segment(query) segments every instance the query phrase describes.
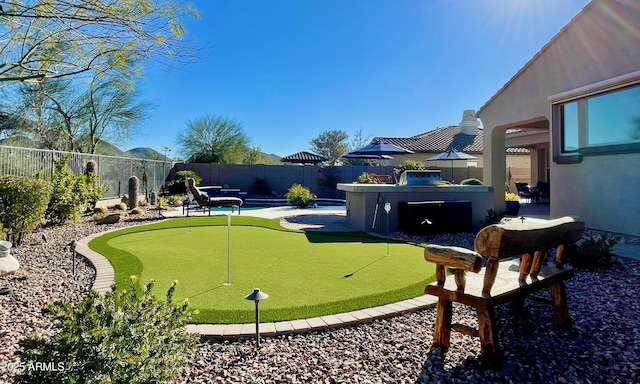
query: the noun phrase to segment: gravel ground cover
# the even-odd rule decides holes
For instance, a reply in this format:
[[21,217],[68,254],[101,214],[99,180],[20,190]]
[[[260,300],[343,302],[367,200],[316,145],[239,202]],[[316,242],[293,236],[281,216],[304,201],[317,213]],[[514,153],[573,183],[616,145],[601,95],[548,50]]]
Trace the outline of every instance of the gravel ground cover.
[[[198,346],[189,369],[178,382],[183,383],[514,383],[619,383],[640,382],[640,307],[637,300],[640,277],[640,262],[622,259],[612,269],[603,271],[576,271],[575,277],[567,282],[568,303],[575,326],[569,330],[558,330],[553,327],[551,309],[541,303],[526,302],[524,316],[513,318],[506,306],[497,307],[496,313],[505,360],[505,367],[499,371],[483,370],[477,362],[480,346],[479,340],[454,332],[448,352],[432,347],[435,308],[357,326],[302,335],[280,336],[263,340],[258,354],[252,338],[235,341],[202,341]],[[19,338],[29,334],[50,335],[53,331],[51,324],[40,312],[48,301],[59,299],[76,300],[86,294],[96,273],[84,260],[78,260],[75,277],[72,271],[68,242],[95,232],[157,220],[157,212],[129,218],[123,222],[108,226],[96,225],[93,221],[59,227],[41,228],[27,236],[23,244],[11,251],[21,264],[20,271],[6,279],[0,279],[0,286],[9,286],[16,290],[14,296],[0,296],[0,383],[11,382],[10,364],[16,361],[14,354]],[[430,242],[469,247],[473,240],[473,234],[430,236]],[[474,326],[478,322],[472,309],[455,303],[454,321]],[[638,238],[623,238],[625,243],[638,244]],[[323,223],[324,229],[331,230],[330,223]]]

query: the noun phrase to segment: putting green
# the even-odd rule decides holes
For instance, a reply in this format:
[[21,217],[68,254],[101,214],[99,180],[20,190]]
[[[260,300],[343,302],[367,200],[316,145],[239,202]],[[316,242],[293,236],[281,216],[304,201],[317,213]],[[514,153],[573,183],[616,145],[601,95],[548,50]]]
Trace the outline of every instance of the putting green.
[[188,219],[173,219],[163,223],[127,229],[110,233],[91,242],[90,247],[103,254],[115,265],[117,285],[124,287],[130,275],[138,275],[143,283],[154,277],[157,289],[165,289],[175,280],[179,281],[175,295],[175,299],[190,298],[190,308],[200,310],[193,322],[250,322],[253,318],[253,304],[243,298],[256,287],[269,294],[270,298],[260,303],[262,321],[272,321],[317,316],[362,308],[417,296],[421,294],[425,284],[433,279],[434,268],[423,260],[423,247],[394,241],[388,245],[391,256],[387,256],[387,241],[360,233],[308,233],[281,229],[277,220],[233,217],[230,229],[226,225],[226,218],[192,218],[190,227]]

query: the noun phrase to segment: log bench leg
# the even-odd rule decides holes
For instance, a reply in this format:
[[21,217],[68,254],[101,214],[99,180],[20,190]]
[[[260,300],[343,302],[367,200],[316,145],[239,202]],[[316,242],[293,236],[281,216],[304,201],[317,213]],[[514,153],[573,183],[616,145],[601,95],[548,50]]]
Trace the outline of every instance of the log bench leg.
[[437,304],[437,314],[434,335],[434,345],[439,347],[448,348],[450,345],[450,340],[452,317],[452,303],[451,301],[440,298]]
[[564,284],[562,281],[558,283],[550,286],[550,290],[553,308],[553,320],[555,325],[559,327],[566,328],[571,328],[572,324],[572,320],[569,312],[568,307],[566,295],[566,289]]
[[489,308],[485,310],[478,310],[478,321],[479,325],[478,330],[481,343],[481,357],[484,364],[493,369],[499,369],[502,364],[502,358],[496,322],[495,313],[493,308]]

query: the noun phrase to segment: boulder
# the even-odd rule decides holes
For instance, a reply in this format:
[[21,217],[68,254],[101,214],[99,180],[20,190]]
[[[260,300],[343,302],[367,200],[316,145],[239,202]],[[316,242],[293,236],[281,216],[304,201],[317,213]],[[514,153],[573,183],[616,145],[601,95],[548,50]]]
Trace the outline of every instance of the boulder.
[[114,214],[107,215],[107,216],[97,222],[97,224],[114,224],[120,222],[122,218],[122,214],[118,213],[114,213]]

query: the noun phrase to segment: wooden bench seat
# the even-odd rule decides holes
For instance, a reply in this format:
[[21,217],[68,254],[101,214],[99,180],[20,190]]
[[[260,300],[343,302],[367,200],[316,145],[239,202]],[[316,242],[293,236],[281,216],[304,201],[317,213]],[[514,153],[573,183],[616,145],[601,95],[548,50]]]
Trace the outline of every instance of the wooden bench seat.
[[[532,298],[531,294],[547,287],[550,291],[551,299],[534,298],[552,305],[554,324],[559,327],[571,327],[571,319],[568,309],[564,280],[571,278],[574,273],[573,269],[564,265],[564,247],[579,240],[584,232],[585,222],[574,215],[553,220],[517,219],[483,228],[476,237],[473,251],[457,247],[430,245],[425,248],[424,254],[427,261],[436,263],[436,281],[425,288],[425,293],[439,296],[433,345],[446,348],[450,347],[450,332],[455,330],[481,339],[481,358],[486,366],[498,369],[502,363],[502,356],[494,310],[496,305],[510,303],[512,312],[522,312],[525,299]],[[458,302],[476,308],[478,315],[478,329],[459,324],[452,324],[452,302]],[[555,263],[547,263],[549,249],[557,247]],[[446,268],[453,270],[454,279],[446,279]],[[466,271],[477,272],[467,276]],[[481,266],[486,258],[486,267]],[[513,259],[520,254],[520,259]]]

